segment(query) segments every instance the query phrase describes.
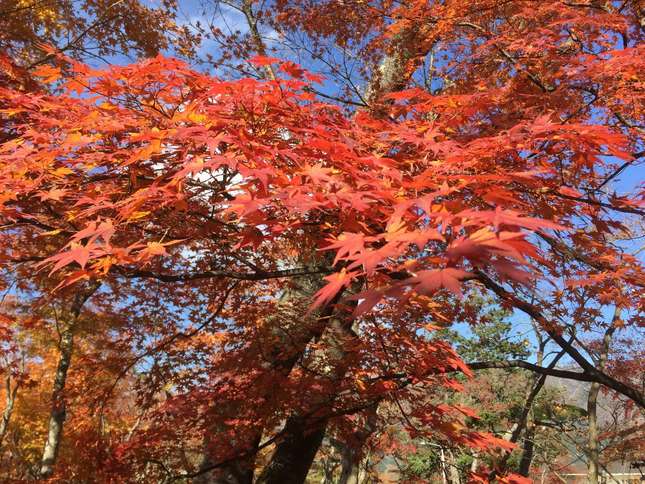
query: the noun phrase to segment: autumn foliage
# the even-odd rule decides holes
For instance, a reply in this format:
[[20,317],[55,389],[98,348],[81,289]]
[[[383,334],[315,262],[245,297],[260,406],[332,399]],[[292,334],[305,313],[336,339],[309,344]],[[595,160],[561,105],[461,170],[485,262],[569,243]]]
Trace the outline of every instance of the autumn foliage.
[[[328,44],[363,54],[364,98],[350,107],[317,94],[337,82],[302,62],[270,57],[251,41],[241,55],[258,77],[231,78],[211,75],[173,58],[159,56],[99,70],[51,48],[51,61],[31,68],[3,56],[0,80],[0,259],[6,296],[0,328],[0,344],[7,347],[8,370],[20,385],[11,426],[24,430],[14,439],[12,467],[64,482],[152,482],[236,472],[246,478],[206,482],[249,482],[255,468],[257,482],[302,482],[325,435],[351,436],[371,422],[366,440],[396,420],[412,438],[440,439],[500,457],[515,446],[503,438],[468,427],[473,410],[431,398],[438,388],[459,392],[464,383],[456,375],[477,379],[448,343],[434,336],[438,327],[479,318],[463,296],[476,291],[490,292],[501,306],[526,315],[581,368],[584,375],[642,406],[643,398],[628,376],[595,367],[572,343],[567,332],[616,325],[627,330],[642,324],[644,278],[641,261],[613,240],[630,232],[645,209],[642,184],[628,192],[609,190],[616,178],[642,158],[643,80],[642,13],[635,2],[485,2],[277,2],[269,7],[251,4],[260,18],[281,32],[307,35],[314,49]],[[40,463],[48,419],[63,421],[51,469]],[[485,467],[472,473],[476,481],[522,482],[504,470]],[[421,82],[429,52],[438,59],[427,85]],[[605,324],[603,306],[618,305],[623,315]],[[339,99],[353,94],[339,86]]]

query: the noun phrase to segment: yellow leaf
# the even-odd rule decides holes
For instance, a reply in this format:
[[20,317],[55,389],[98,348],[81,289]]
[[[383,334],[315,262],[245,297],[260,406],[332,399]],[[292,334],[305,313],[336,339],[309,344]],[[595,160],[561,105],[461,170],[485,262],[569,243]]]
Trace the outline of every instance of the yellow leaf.
[[360,391],[364,391],[366,390],[366,386],[364,382],[359,378],[358,377],[355,381],[356,385],[359,389]]
[[143,218],[147,216],[147,215],[151,213],[148,211],[134,211],[128,218],[128,220],[135,220]]
[[59,234],[62,230],[63,229],[56,229],[51,231],[45,232],[40,234],[40,236],[51,236]]
[[74,173],[70,168],[65,167],[61,167],[57,169],[52,173],[55,176],[59,177],[63,177]]
[[145,251],[149,256],[162,255],[163,255],[167,254],[166,250],[163,244],[162,244],[158,242],[148,242]]
[[69,143],[78,143],[81,141],[82,137],[80,133],[78,132],[72,132],[67,136],[66,141]]
[[208,119],[205,115],[192,112],[190,112],[187,117],[187,119],[195,123],[202,123]]

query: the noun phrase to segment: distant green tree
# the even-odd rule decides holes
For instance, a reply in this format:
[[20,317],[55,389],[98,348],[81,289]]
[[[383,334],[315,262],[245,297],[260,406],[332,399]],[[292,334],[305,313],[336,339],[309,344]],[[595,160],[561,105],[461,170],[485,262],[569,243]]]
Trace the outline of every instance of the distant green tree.
[[469,297],[467,302],[469,306],[476,311],[478,324],[471,325],[467,333],[448,328],[439,331],[437,336],[451,341],[462,358],[467,362],[526,358],[531,354],[530,343],[527,339],[518,339],[513,329],[513,325],[510,319],[513,313],[495,304],[491,299],[482,297],[478,293]]
[[[465,392],[458,393],[444,392],[435,398],[448,402],[461,404],[477,410],[478,418],[469,418],[466,423],[471,429],[491,432],[502,438],[508,439],[521,416],[526,404],[526,389],[532,384],[531,375],[519,368],[479,370],[475,379],[470,380],[461,374],[458,378],[465,384]],[[437,332],[436,337],[451,341],[462,358],[467,362],[502,361],[528,358],[535,350],[528,339],[518,338],[511,319],[512,313],[477,294],[470,294],[464,304],[470,308],[469,314],[476,314],[477,324],[471,324],[467,331],[447,327]],[[468,473],[482,466],[495,467],[498,463],[487,457],[477,455],[467,448],[450,446],[441,442],[419,442],[415,453],[406,456],[402,474],[410,481],[429,481],[443,479],[454,483],[466,481]],[[541,459],[554,459],[564,449],[552,425],[532,427],[530,438],[534,445],[539,448]],[[548,423],[553,416],[568,421],[576,416],[563,415],[560,409],[561,397],[555,389],[543,389],[531,404],[533,412]],[[506,457],[505,467],[517,471],[520,467],[523,449],[519,448]]]

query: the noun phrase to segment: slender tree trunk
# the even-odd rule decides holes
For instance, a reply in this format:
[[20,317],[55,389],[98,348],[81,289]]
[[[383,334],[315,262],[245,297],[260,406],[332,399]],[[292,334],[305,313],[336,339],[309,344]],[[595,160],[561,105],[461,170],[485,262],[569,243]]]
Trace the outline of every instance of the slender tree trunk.
[[[525,431],[524,439],[522,445],[522,454],[520,460],[520,465],[518,471],[520,475],[528,477],[533,457],[533,443],[534,437],[533,414],[533,404],[546,382],[547,375],[534,375],[532,381],[527,388],[524,405],[518,418],[511,430],[505,438],[510,442],[517,443]],[[547,342],[542,337],[537,325],[533,322],[532,324],[538,344],[538,351],[536,357],[536,362],[539,366],[543,366],[544,360],[544,352]],[[559,361],[564,355],[566,351],[562,350],[553,359],[547,367],[551,369],[555,367]],[[498,465],[500,469],[505,469],[512,453],[506,452]],[[497,474],[494,470],[488,477],[493,480]]]
[[479,466],[479,455],[476,451],[474,454],[473,452],[473,461],[472,461],[470,469],[471,473],[476,473]]
[[[265,56],[267,55],[266,51],[266,47],[258,28],[258,20],[252,9],[253,5],[253,0],[242,0],[241,10],[245,16],[249,29],[254,47],[258,55]],[[266,77],[271,80],[276,80],[276,76],[275,73],[270,65],[263,66]]]
[[588,395],[587,405],[588,421],[588,449],[587,453],[588,457],[588,482],[591,484],[598,484],[599,468],[599,442],[597,424],[597,397],[600,389],[600,385],[596,383],[592,383]]
[[365,411],[365,426],[356,431],[356,443],[354,447],[343,443],[342,456],[343,454],[342,465],[342,472],[338,484],[359,484],[360,480],[360,466],[363,449],[367,441],[376,429],[377,413],[379,404],[375,404]]
[[323,467],[323,479],[321,480],[321,484],[334,484],[334,473],[336,466],[337,468],[337,463],[334,458],[330,455],[325,461]]
[[441,468],[442,484],[449,484],[447,466],[445,455],[445,452],[443,448],[444,447],[440,447],[440,464]]
[[359,469],[358,484],[364,483],[368,484],[368,474],[373,464],[370,461],[370,452],[368,451],[362,460],[360,464]]
[[[523,476],[528,477],[533,458],[534,450],[534,441],[535,431],[533,422],[534,418],[533,411],[533,405],[536,398],[546,382],[546,375],[536,375],[533,376],[533,383],[527,393],[525,401],[525,405],[515,428],[511,436],[510,441],[516,443],[519,439],[524,428],[525,430],[524,437],[522,443],[522,452],[518,469],[518,473]],[[543,367],[544,361],[544,354],[547,341],[544,340],[540,331],[535,321],[532,321],[532,325],[538,344],[538,351],[536,357],[536,364]],[[553,369],[565,352],[561,351],[548,366]],[[507,451],[502,462],[505,467],[511,454]]]
[[73,347],[73,331],[70,324],[62,332],[59,347],[60,354],[53,385],[51,401],[51,408],[48,426],[47,436],[42,456],[40,473],[42,477],[49,477],[53,472],[60,444],[61,436],[66,415],[66,403],[64,391],[68,370],[71,362]]
[[[598,484],[600,467],[599,456],[599,434],[597,412],[598,407],[597,403],[600,387],[600,383],[592,383],[588,394],[587,405],[588,437],[587,435],[588,479],[589,484]],[[598,370],[603,371],[606,363],[613,335],[616,329],[621,312],[621,307],[617,305],[611,325],[606,331],[603,340],[598,360]]]
[[534,446],[535,430],[534,426],[531,421],[527,427],[522,446],[522,453],[521,457],[518,471],[520,475],[528,477],[530,473],[530,470],[534,454]]
[[59,352],[59,358],[53,384],[51,400],[51,406],[46,439],[40,465],[40,476],[45,479],[53,474],[62,436],[66,412],[65,384],[72,357],[73,349],[74,330],[82,308],[85,303],[98,288],[100,283],[94,282],[84,291],[78,292],[74,298],[70,311],[70,317],[60,331]]
[[359,453],[350,446],[344,445],[341,454],[342,458],[341,463],[341,473],[337,484],[358,484],[360,465]]
[[9,371],[5,379],[6,403],[0,422],[0,449],[1,449],[10,421],[19,387],[19,382],[16,382],[12,388],[11,379],[11,373]]
[[449,466],[449,482],[452,484],[461,484],[461,478],[458,467],[456,465],[456,461],[453,452],[449,450],[448,452]]

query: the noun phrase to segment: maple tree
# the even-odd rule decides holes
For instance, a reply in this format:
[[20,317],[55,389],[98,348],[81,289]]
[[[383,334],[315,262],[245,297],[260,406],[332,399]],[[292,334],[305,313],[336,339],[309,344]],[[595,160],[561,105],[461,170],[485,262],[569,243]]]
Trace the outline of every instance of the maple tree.
[[[47,63],[28,69],[5,55],[0,87],[1,144],[0,149],[0,255],[4,288],[17,299],[21,312],[3,319],[2,342],[41,335],[52,319],[44,308],[59,308],[54,320],[59,338],[44,370],[35,355],[26,368],[48,373],[50,409],[38,434],[42,451],[26,458],[35,477],[65,477],[75,460],[58,458],[64,436],[95,450],[82,457],[101,461],[101,475],[135,480],[192,479],[196,482],[303,482],[325,435],[346,436],[368,427],[358,448],[394,419],[412,436],[433,436],[484,452],[505,454],[514,446],[506,440],[466,426],[472,410],[428,398],[437,387],[462,388],[456,374],[486,368],[518,367],[599,384],[644,407],[636,375],[618,375],[588,360],[575,332],[606,326],[627,331],[643,323],[642,262],[615,239],[637,235],[628,222],[643,215],[643,186],[618,195],[611,184],[643,159],[642,11],[636,2],[482,2],[244,2],[232,5],[245,15],[249,32],[226,39],[222,50],[227,60],[239,58],[242,75],[213,77],[176,59],[161,56],[100,70],[50,49]],[[481,313],[461,297],[468,290],[488,291],[502,307],[527,316],[541,335],[579,366],[581,372],[523,360],[476,362],[469,368],[446,341],[433,337],[438,327],[456,321],[477,321]],[[310,61],[273,57],[259,27],[274,29],[285,46]],[[520,482],[502,467],[474,471],[472,479]],[[348,57],[364,59],[355,76],[340,68]],[[75,408],[76,431],[67,431],[66,415]],[[601,316],[612,305],[619,316],[608,323]]]

